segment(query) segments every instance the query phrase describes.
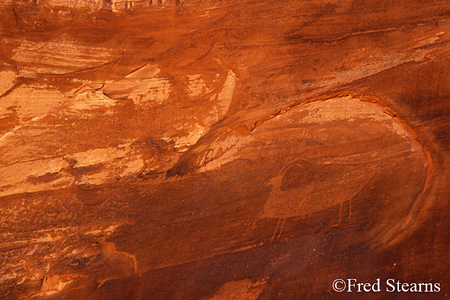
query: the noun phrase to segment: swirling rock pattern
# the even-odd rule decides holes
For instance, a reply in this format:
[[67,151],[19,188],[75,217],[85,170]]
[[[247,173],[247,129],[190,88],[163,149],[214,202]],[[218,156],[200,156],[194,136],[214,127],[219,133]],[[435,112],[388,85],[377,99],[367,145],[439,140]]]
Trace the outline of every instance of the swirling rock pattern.
[[[441,282],[441,293],[427,293],[427,299],[443,299],[450,291],[444,283],[449,281],[448,231],[450,227],[448,187],[450,88],[450,4],[445,0],[357,1],[276,1],[270,0],[196,1],[5,0],[0,3],[0,299],[335,299],[331,283],[337,278],[368,280],[395,278],[404,282]],[[368,295],[372,300],[404,295],[381,292]]]

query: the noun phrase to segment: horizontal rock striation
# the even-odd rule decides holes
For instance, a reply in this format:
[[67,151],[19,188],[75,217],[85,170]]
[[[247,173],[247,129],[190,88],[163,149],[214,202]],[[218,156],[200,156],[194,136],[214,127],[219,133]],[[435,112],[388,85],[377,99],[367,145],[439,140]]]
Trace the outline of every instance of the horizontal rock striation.
[[[62,8],[71,9],[87,9],[95,11],[102,10],[117,12],[125,10],[140,9],[148,7],[154,7],[177,6],[188,5],[203,2],[205,2],[200,0],[139,0],[135,1],[127,0],[42,0],[36,1],[21,1],[24,3],[31,2],[44,7]],[[8,0],[1,0],[0,6],[7,6],[15,4],[16,1]],[[64,14],[64,11],[60,11],[61,14]]]
[[[0,299],[335,299],[331,284],[336,277],[369,280],[393,278],[407,282],[441,282],[442,293],[426,293],[427,299],[441,299],[447,294],[448,270],[449,187],[450,127],[450,5],[447,0],[355,1],[96,1],[41,0],[37,1],[0,1],[0,40]],[[405,294],[370,293],[372,299],[401,298]]]

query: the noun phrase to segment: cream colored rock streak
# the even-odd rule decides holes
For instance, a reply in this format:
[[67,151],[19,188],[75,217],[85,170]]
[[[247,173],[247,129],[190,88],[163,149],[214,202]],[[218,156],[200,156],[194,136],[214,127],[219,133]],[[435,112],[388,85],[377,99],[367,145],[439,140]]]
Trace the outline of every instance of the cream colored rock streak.
[[[215,101],[215,105],[212,105],[211,116],[205,116],[201,121],[202,124],[211,125],[223,118],[226,114],[231,104],[236,84],[236,76],[234,72],[229,70],[224,83],[219,93],[210,95],[210,101]],[[196,143],[204,133],[208,126],[201,125],[198,123],[190,126],[189,134],[173,138],[169,137],[164,138],[167,140],[175,140],[175,148],[181,151],[185,151]],[[187,92],[189,97],[196,97],[210,93],[211,93],[212,89],[208,88],[205,81],[201,78],[201,74],[196,74],[188,76]],[[178,129],[186,128],[185,123]]]
[[218,119],[219,119],[223,118],[226,114],[228,110],[232,100],[236,84],[236,75],[233,71],[229,70],[226,80],[223,87],[221,91],[218,95]]
[[17,48],[13,50],[13,60],[20,62],[21,67],[20,71],[31,72],[57,74],[62,74],[93,67],[99,66],[115,58],[114,50],[101,47],[94,47],[77,41],[66,35],[63,35],[55,39],[47,42],[37,42],[22,40]]

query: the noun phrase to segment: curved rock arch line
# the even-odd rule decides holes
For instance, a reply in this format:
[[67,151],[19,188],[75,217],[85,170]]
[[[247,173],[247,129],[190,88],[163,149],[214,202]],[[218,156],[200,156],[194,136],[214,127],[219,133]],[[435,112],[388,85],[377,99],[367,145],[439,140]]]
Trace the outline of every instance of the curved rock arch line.
[[[262,124],[277,116],[285,113],[293,109],[297,109],[319,101],[327,101],[332,99],[341,98],[348,96],[355,98],[362,102],[367,102],[375,104],[383,108],[383,113],[391,117],[392,119],[401,129],[410,142],[411,146],[419,156],[426,170],[426,176],[423,189],[415,199],[406,216],[393,227],[372,242],[372,246],[383,244],[388,245],[394,244],[408,235],[409,230],[417,220],[422,208],[432,203],[425,203],[432,187],[433,178],[435,173],[434,164],[430,153],[418,138],[416,133],[406,121],[400,118],[396,112],[383,102],[377,98],[364,96],[351,92],[346,92],[313,99],[281,109],[277,114],[271,115],[271,117],[258,124],[258,128]],[[291,167],[296,164],[296,161],[291,161],[284,165],[280,170],[276,176],[266,182],[266,185],[272,185],[271,195],[274,189],[279,190],[281,186],[281,182],[286,171]],[[280,216],[276,225],[275,230],[270,241],[281,238],[281,234],[286,220],[289,216]],[[341,202],[340,217],[341,219],[343,201]],[[351,210],[351,205],[348,209]]]

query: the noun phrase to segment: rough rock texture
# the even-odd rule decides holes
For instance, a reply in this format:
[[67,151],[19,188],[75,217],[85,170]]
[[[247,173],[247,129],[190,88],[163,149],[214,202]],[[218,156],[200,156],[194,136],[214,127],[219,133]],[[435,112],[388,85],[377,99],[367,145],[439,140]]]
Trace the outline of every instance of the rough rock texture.
[[[449,252],[450,212],[449,163],[450,139],[450,4],[447,0],[351,1],[277,1],[269,0],[197,1],[74,1],[70,0],[0,1],[0,299],[314,299],[385,298],[440,299],[450,296]],[[382,292],[360,293],[336,293],[331,283],[338,278],[374,283],[380,277]],[[409,283],[440,283],[440,292],[385,292],[387,278]]]

